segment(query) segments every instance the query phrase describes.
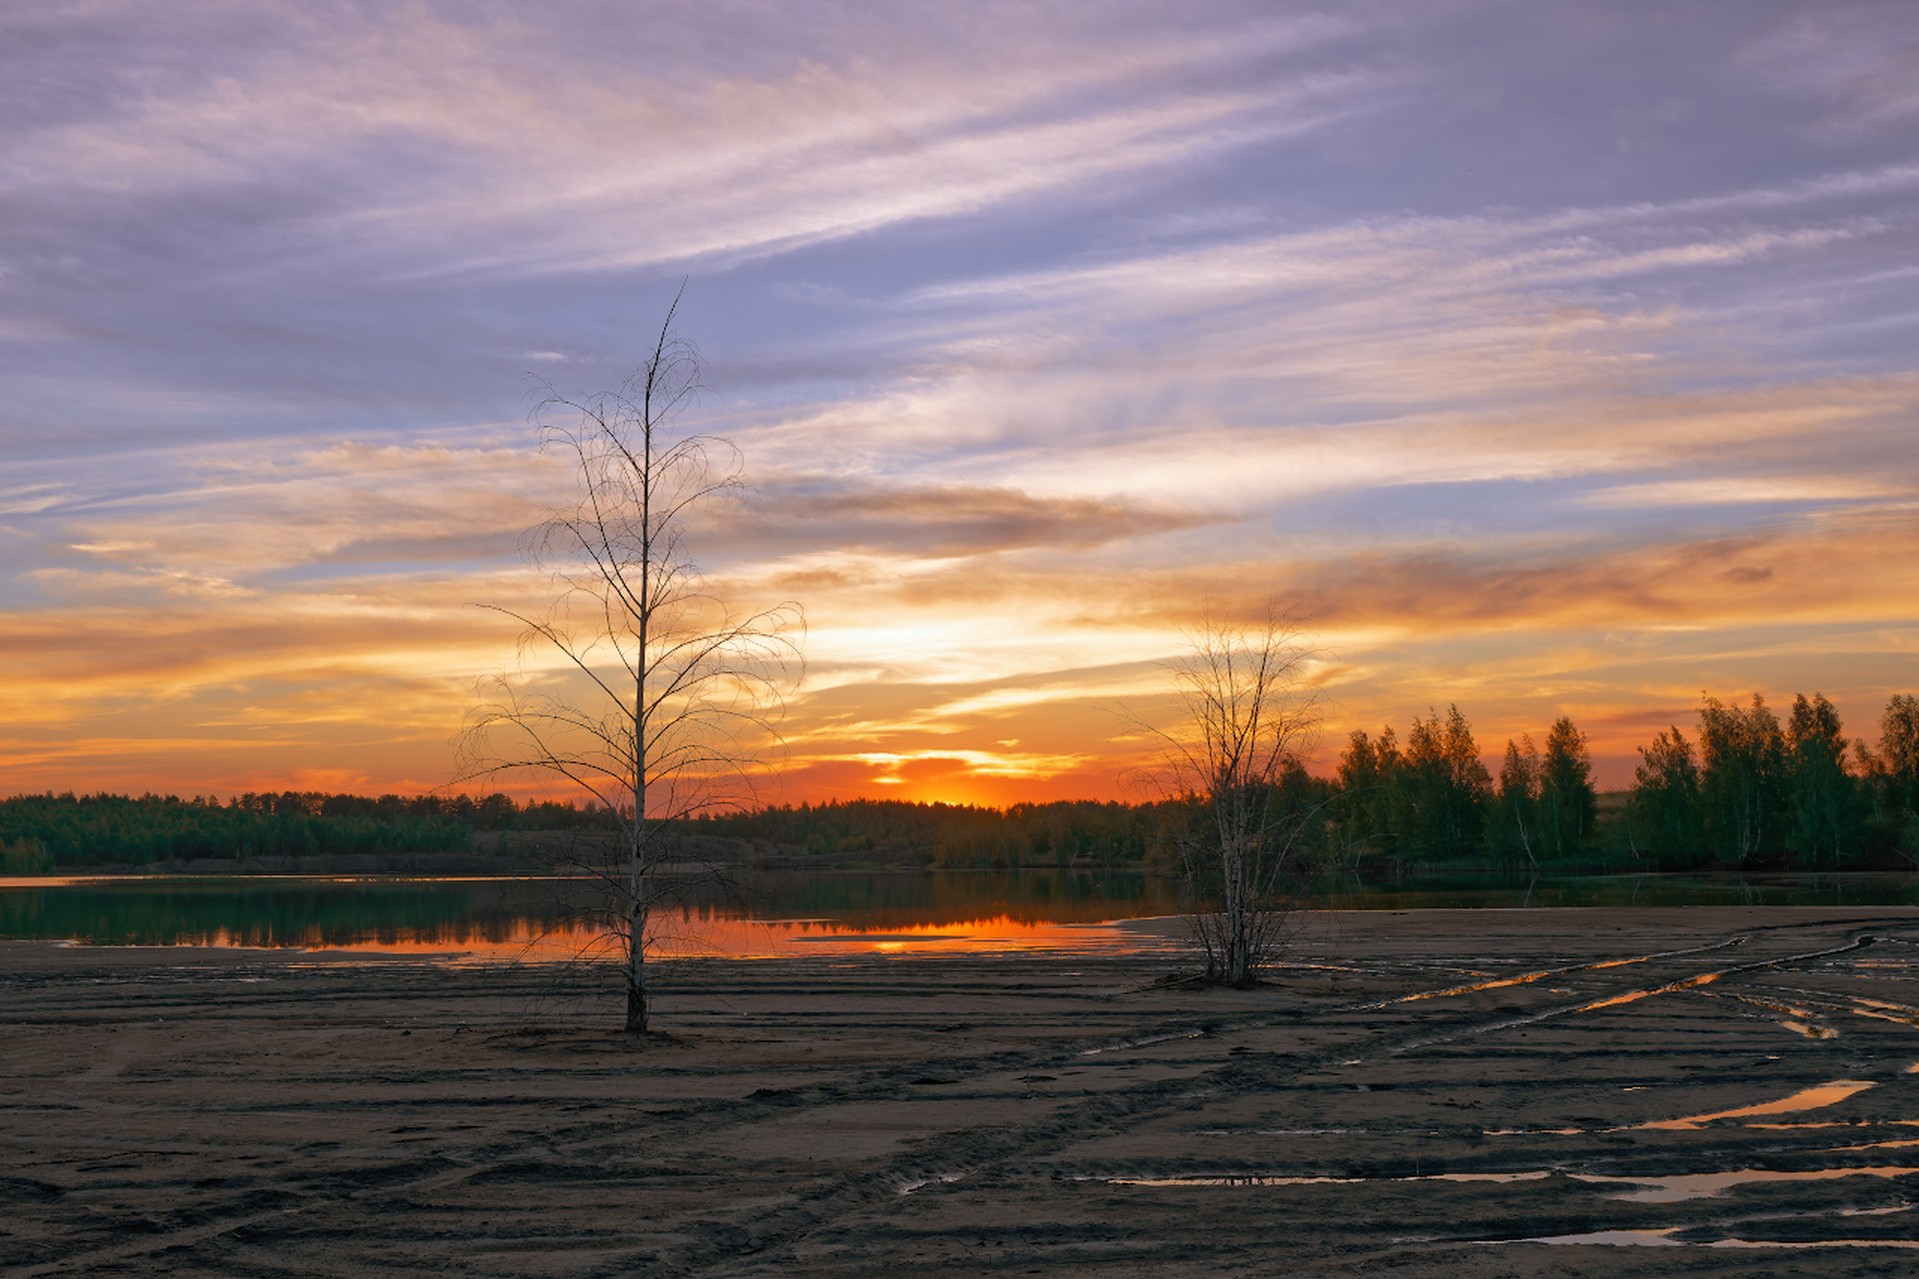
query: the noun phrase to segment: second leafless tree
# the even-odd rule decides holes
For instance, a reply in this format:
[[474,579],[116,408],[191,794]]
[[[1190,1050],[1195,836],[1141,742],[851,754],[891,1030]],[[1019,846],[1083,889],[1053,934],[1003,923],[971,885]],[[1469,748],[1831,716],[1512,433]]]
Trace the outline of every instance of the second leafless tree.
[[1146,727],[1162,748],[1154,786],[1172,803],[1167,838],[1178,861],[1196,935],[1210,979],[1241,987],[1253,983],[1260,968],[1275,956],[1291,914],[1303,902],[1315,872],[1314,814],[1287,801],[1283,782],[1299,765],[1318,722],[1318,697],[1306,680],[1315,657],[1291,617],[1270,608],[1263,624],[1241,629],[1209,620],[1191,635],[1191,653],[1172,664],[1182,717],[1174,728]]

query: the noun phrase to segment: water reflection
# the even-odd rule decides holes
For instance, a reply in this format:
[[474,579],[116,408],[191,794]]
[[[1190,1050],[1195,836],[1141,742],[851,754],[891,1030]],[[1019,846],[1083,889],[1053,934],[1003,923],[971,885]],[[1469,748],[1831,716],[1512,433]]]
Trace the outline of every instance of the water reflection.
[[[71,939],[88,944],[378,950],[391,953],[462,952],[473,957],[553,959],[592,957],[604,939],[586,918],[598,886],[591,880],[539,879],[260,876],[237,878],[0,879],[0,939]],[[671,909],[656,914],[655,948],[661,956],[818,954],[833,948],[895,953],[959,950],[1148,945],[1139,932],[1110,928],[1110,922],[1178,913],[1178,898],[1167,882],[1140,872],[1029,868],[997,871],[762,873],[729,891],[690,883]],[[1673,876],[1523,879],[1481,874],[1399,879],[1381,885],[1346,878],[1322,885],[1313,904],[1339,909],[1498,906],[1649,906],[1762,901],[1768,904],[1910,904],[1919,901],[1916,882],[1903,876],[1865,875],[1749,879]],[[1912,1010],[1890,1005],[1860,1012],[1898,1020],[1914,1016]]]
[[1731,1189],[1745,1185],[1827,1181],[1853,1177],[1892,1179],[1909,1176],[1919,1170],[1908,1166],[1876,1166],[1872,1167],[1847,1167],[1802,1171],[1783,1171],[1748,1168],[1705,1173],[1667,1176],[1626,1177],[1576,1173],[1570,1174],[1577,1180],[1591,1184],[1616,1187],[1609,1197],[1629,1202],[1656,1203],[1673,1203],[1718,1196]]
[[1876,1085],[1871,1081],[1842,1079],[1802,1090],[1782,1099],[1759,1104],[1637,1125],[1641,1129],[1668,1130],[1694,1130],[1721,1119],[1759,1117],[1818,1109],[1834,1105]]
[[[600,902],[597,881],[560,879],[304,877],[184,878],[0,881],[0,938],[62,940],[108,945],[290,948],[396,954],[456,954],[468,961],[564,962],[599,957],[615,949],[592,911]],[[1166,913],[1172,907],[1162,886],[1144,876],[1064,872],[943,872],[924,874],[765,875],[743,889],[687,883],[674,904],[655,913],[649,931],[650,952],[667,959],[709,956],[776,957],[851,951],[906,954],[935,949],[950,951],[1111,948],[1155,944],[1150,936],[1123,934],[1111,921]]]

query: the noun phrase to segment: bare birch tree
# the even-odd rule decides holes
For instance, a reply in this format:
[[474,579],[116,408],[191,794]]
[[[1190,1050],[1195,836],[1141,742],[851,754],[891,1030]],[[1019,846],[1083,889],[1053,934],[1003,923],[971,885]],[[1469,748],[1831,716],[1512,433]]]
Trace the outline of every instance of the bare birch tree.
[[546,615],[488,604],[524,627],[520,648],[555,655],[578,695],[524,691],[505,679],[492,681],[488,699],[471,714],[461,753],[464,778],[531,772],[559,778],[620,818],[618,850],[597,917],[620,957],[626,993],[625,1029],[644,1034],[650,1021],[646,961],[649,916],[661,896],[656,874],[669,833],[690,816],[751,802],[755,772],[776,735],[774,720],[798,677],[803,614],[792,601],[740,613],[711,594],[686,548],[687,523],[697,508],[741,493],[739,450],[719,438],[674,429],[698,388],[698,352],[674,333],[675,298],[650,354],[618,391],[578,400],[546,390],[532,414],[544,448],[565,456],[576,474],[577,500],[530,531],[525,543],[530,560],[550,570],[559,595]]
[[1318,723],[1317,696],[1304,681],[1313,656],[1292,619],[1271,608],[1263,627],[1244,631],[1209,620],[1191,636],[1191,654],[1173,664],[1183,718],[1176,729],[1147,728],[1163,747],[1156,783],[1176,812],[1167,834],[1190,896],[1191,921],[1210,979],[1236,986],[1249,986],[1278,950],[1289,915],[1302,903],[1314,873],[1313,808],[1303,810],[1286,800],[1281,784],[1296,769]]

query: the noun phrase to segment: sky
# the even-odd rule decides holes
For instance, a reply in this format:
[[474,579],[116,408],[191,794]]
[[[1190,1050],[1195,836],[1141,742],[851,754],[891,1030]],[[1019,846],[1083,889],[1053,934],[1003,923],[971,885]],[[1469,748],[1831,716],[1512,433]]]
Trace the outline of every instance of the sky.
[[1133,794],[1146,723],[1173,717],[1168,673],[1206,617],[1231,625],[1279,603],[1311,639],[1322,771],[1349,733],[1460,705],[1487,755],[1567,714],[1590,735],[1602,785],[1628,782],[1637,746],[1715,697],[1825,692],[1858,735],[1919,672],[1919,8],[1907,2],[1472,0],[1337,3],[415,3],[15,1],[0,16],[0,791],[431,790],[454,780],[456,740],[489,675],[540,686],[554,667],[487,604],[535,608],[553,586],[518,548],[573,480],[528,420],[542,385],[577,394],[612,388],[641,359],[683,283],[677,331],[701,351],[703,394],[679,423],[737,444],[752,493],[689,531],[713,590],[747,608],[790,598],[806,610],[805,664],[768,803],[874,796],[992,803]]

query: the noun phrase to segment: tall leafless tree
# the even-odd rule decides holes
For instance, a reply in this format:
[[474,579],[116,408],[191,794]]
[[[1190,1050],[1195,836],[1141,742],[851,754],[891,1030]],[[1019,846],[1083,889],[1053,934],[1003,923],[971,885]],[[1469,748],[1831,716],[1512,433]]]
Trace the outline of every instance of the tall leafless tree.
[[1145,726],[1162,748],[1154,785],[1173,803],[1168,835],[1190,897],[1192,923],[1210,979],[1245,987],[1276,953],[1289,917],[1303,901],[1314,872],[1313,810],[1289,804],[1282,785],[1287,772],[1297,770],[1319,720],[1317,695],[1305,680],[1314,658],[1293,619],[1270,606],[1263,625],[1243,630],[1209,619],[1191,635],[1191,654],[1172,664],[1183,717],[1174,729]]
[[576,474],[577,500],[531,530],[525,542],[530,559],[550,570],[559,595],[546,614],[487,604],[523,626],[521,647],[557,656],[577,694],[530,692],[505,679],[491,681],[485,701],[472,712],[462,744],[463,778],[530,772],[556,777],[621,818],[618,856],[605,874],[607,894],[597,918],[621,958],[626,996],[625,1028],[643,1034],[650,1024],[646,961],[649,916],[660,899],[659,870],[668,834],[690,816],[751,802],[754,776],[777,737],[775,721],[798,677],[803,613],[793,601],[741,613],[713,596],[688,553],[686,534],[695,510],[741,494],[740,455],[726,440],[674,428],[700,384],[698,352],[674,332],[676,297],[649,355],[617,392],[573,400],[547,386],[532,415],[544,448],[564,455]]

